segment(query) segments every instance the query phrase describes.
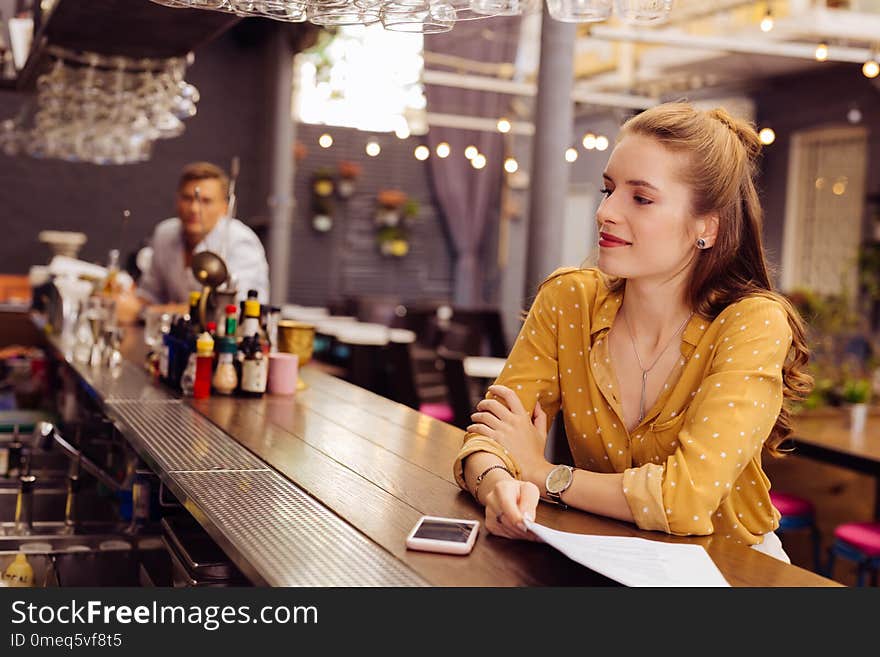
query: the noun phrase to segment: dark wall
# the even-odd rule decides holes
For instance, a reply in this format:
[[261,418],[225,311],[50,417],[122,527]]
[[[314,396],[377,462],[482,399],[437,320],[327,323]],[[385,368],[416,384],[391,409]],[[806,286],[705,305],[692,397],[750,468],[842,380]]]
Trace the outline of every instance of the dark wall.
[[791,138],[796,131],[832,125],[849,125],[846,116],[851,107],[857,106],[862,114],[862,124],[868,127],[868,168],[866,180],[866,193],[880,194],[880,85],[862,76],[859,65],[834,65],[816,74],[795,76],[778,79],[755,95],[758,126],[770,125],[777,135],[774,144],[764,149],[760,182],[765,213],[765,243],[771,259],[778,266],[780,261],[785,211],[785,202]]
[[[453,266],[450,246],[439,209],[435,206],[429,184],[427,163],[416,160],[412,153],[420,141],[414,137],[402,141],[390,133],[376,134],[338,127],[297,124],[297,141],[306,146],[307,154],[296,166],[295,196],[296,200],[289,284],[289,301],[305,305],[323,305],[346,296],[394,296],[406,301],[425,299],[446,299],[450,298]],[[377,192],[384,188],[397,188],[418,201],[420,210],[410,229],[410,252],[400,258],[382,256],[378,250],[374,220]],[[334,226],[329,233],[319,233],[312,227],[311,184],[313,174],[320,169],[336,170],[341,159],[357,162],[362,168],[356,191],[348,200],[333,199]],[[369,138],[376,138],[383,149],[378,157],[367,157],[364,148]],[[318,137],[326,131],[335,139],[332,148],[324,149],[318,145]]]
[[[195,53],[195,62],[188,70],[185,78],[199,89],[201,98],[196,116],[186,121],[186,132],[179,138],[157,141],[150,161],[138,165],[102,166],[20,156],[10,157],[0,154],[0,224],[4,238],[0,242],[0,272],[25,273],[31,265],[47,263],[50,251],[36,240],[41,229],[85,231],[89,238],[79,257],[103,263],[110,248],[119,247],[124,255],[152,232],[155,223],[174,214],[174,193],[181,166],[193,160],[210,160],[228,169],[234,154],[241,158],[241,171],[237,191],[240,219],[256,223],[267,215],[268,133],[268,71],[266,28],[272,22],[248,19]],[[0,120],[13,117],[26,97],[10,92],[0,93]],[[119,228],[123,209],[131,209],[131,220],[120,245]]]

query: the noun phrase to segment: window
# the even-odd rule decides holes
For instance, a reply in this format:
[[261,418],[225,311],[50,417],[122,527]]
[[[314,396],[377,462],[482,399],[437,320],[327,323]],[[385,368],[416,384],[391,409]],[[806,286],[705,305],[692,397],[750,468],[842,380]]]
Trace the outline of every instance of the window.
[[824,294],[855,293],[857,282],[857,257],[862,238],[862,219],[864,208],[867,133],[863,127],[826,128],[795,133],[791,143],[782,254],[781,288],[787,291],[802,287]]
[[324,32],[316,46],[295,58],[295,76],[294,119],[306,123],[345,126],[367,131],[386,132],[395,131],[408,133],[408,123],[423,124],[426,102],[421,82],[423,39],[421,35],[397,33],[386,30],[379,25],[340,27],[334,36]]

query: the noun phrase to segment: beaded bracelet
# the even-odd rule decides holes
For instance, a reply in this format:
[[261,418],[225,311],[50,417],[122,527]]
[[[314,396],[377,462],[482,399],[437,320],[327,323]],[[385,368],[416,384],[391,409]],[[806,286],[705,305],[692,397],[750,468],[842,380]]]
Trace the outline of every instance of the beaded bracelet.
[[485,469],[482,473],[480,473],[476,479],[473,494],[473,496],[478,503],[482,504],[482,503],[478,495],[479,487],[486,475],[493,470],[497,469],[501,469],[508,473],[513,478],[512,472],[503,464],[495,464]]

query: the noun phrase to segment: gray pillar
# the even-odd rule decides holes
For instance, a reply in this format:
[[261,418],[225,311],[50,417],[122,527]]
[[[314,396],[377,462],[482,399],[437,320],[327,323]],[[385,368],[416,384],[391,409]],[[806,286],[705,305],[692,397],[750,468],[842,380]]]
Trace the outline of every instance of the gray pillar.
[[270,57],[274,70],[274,76],[272,92],[272,129],[270,133],[271,166],[269,199],[270,223],[268,234],[268,258],[270,274],[270,298],[272,303],[278,305],[288,302],[288,289],[293,211],[294,161],[292,148],[294,143],[295,131],[292,115],[293,60],[294,52],[288,31],[282,24],[273,33],[270,51]]
[[561,264],[564,217],[571,165],[564,158],[565,149],[573,145],[573,107],[571,99],[574,72],[573,66],[576,25],[555,21],[549,15],[544,2],[541,35],[541,44],[535,113],[535,129],[532,161],[525,294],[527,300],[531,300],[542,280]]

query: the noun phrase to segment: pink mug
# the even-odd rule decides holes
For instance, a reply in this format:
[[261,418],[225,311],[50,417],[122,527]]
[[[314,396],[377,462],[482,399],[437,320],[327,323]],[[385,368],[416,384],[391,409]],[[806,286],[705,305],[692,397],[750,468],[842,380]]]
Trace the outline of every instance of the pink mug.
[[282,352],[278,352],[269,354],[269,363],[267,389],[268,394],[283,395],[294,395],[297,389],[298,373],[298,355]]

